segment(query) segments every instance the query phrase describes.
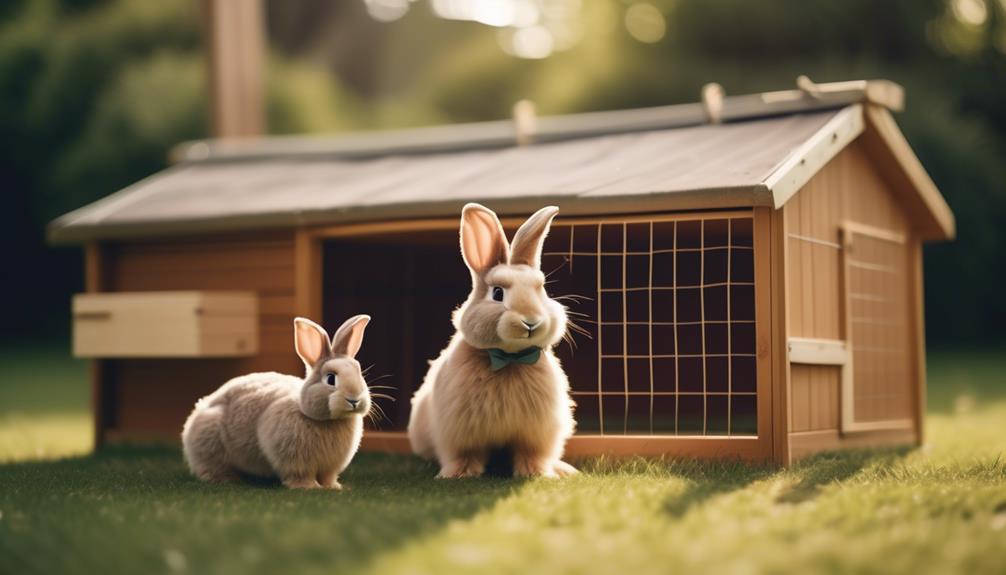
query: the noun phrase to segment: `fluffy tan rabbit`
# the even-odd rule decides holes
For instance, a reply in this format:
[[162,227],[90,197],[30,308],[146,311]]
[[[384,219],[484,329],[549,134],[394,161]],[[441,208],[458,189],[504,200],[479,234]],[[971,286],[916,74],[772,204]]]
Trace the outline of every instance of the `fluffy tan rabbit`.
[[199,400],[183,427],[182,438],[185,458],[192,473],[200,479],[208,481],[233,481],[242,474],[265,477],[278,477],[288,488],[342,488],[337,479],[358,450],[362,435],[364,418],[371,406],[368,388],[355,357],[360,348],[369,316],[359,314],[349,319],[338,329],[330,342],[324,329],[306,318],[294,319],[296,351],[305,364],[307,374],[304,379],[272,372],[246,375],[230,380],[213,393]]
[[565,308],[547,295],[540,266],[542,245],[558,207],[546,207],[533,214],[516,232],[511,246],[495,213],[483,206],[470,203],[463,208],[460,230],[462,256],[471,272],[473,288],[468,300],[454,312],[453,321],[457,333],[431,366],[420,389],[413,398],[408,432],[413,451],[425,457],[438,459],[441,467],[439,477],[452,478],[478,476],[484,472],[490,452],[502,448],[513,454],[513,469],[515,476],[564,476],[576,473],[574,468],[561,460],[565,444],[575,427],[567,377],[552,350],[565,333],[567,322]]

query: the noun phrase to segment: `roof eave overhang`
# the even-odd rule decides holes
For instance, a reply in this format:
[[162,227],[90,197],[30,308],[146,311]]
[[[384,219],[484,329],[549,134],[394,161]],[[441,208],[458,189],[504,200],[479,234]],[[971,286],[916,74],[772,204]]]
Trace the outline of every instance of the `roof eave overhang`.
[[791,198],[816,174],[840,152],[864,131],[863,105],[855,104],[843,109],[834,115],[830,120],[771,171],[764,184],[771,194],[773,207],[779,209]]
[[[467,201],[485,201],[484,198],[463,198],[446,201],[409,204],[368,205],[345,209],[270,213],[172,221],[168,220],[119,224],[113,223],[62,225],[59,219],[48,227],[48,238],[51,244],[73,244],[96,240],[105,241],[124,241],[143,238],[221,234],[367,223],[375,222],[425,220],[436,218],[455,218]],[[492,200],[493,209],[502,216],[525,215],[547,204],[559,205],[565,218],[595,216],[602,210],[607,214],[630,215],[684,211],[748,208],[773,205],[770,191],[762,185],[611,196],[586,196],[544,195]]]

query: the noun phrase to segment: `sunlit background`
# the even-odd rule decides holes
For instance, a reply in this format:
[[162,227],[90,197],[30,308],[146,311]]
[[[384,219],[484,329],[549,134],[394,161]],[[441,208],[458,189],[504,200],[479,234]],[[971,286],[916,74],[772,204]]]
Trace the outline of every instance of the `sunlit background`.
[[[935,346],[975,346],[1006,340],[1006,298],[1001,297],[1006,216],[1006,0],[759,0],[273,0],[266,2],[269,49],[266,70],[267,123],[270,134],[329,133],[505,118],[516,100],[531,98],[542,115],[695,101],[704,82],[717,81],[731,94],[791,88],[800,73],[819,81],[885,77],[906,85],[907,111],[897,117],[914,148],[956,212],[960,233],[956,243],[926,248],[928,339]],[[82,287],[79,249],[49,247],[44,244],[44,225],[56,216],[112,192],[166,166],[168,149],[179,141],[208,136],[206,80],[198,0],[7,0],[0,5],[0,174],[7,203],[0,228],[5,266],[3,339],[68,341],[69,295]]]
[[896,120],[958,217],[958,240],[925,247],[928,379],[925,444],[917,449],[828,454],[785,470],[723,462],[612,460],[585,462],[588,473],[567,483],[485,480],[462,486],[432,479],[436,467],[408,458],[361,453],[346,472],[344,494],[296,493],[263,485],[206,486],[189,477],[176,448],[112,447],[91,456],[93,420],[88,362],[70,357],[70,295],[83,289],[81,248],[47,246],[44,226],[54,218],[166,168],[172,145],[211,134],[202,9],[205,0],[0,0],[0,302],[0,573],[257,573],[294,572],[415,573],[480,572],[606,573],[614,564],[629,572],[800,573],[1001,573],[1005,561],[1006,296],[1006,0],[264,0],[268,45],[265,67],[266,126],[269,134],[328,134],[508,118],[516,101],[529,98],[541,115],[695,102],[706,82],[719,82],[728,95],[793,88],[801,73],[818,82],[885,77],[906,86],[907,108]]

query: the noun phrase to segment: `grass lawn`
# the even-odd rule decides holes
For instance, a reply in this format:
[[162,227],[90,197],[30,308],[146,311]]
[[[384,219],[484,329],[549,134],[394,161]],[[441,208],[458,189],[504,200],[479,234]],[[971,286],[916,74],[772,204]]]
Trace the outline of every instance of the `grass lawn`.
[[65,350],[38,351],[6,350],[0,359],[0,573],[225,572],[484,573],[785,573],[1006,573],[1006,352],[934,354],[930,368],[930,409],[927,445],[921,449],[866,451],[819,456],[786,470],[729,463],[636,460],[583,462],[584,475],[565,481],[484,479],[449,482],[432,480],[436,468],[410,457],[359,455],[344,476],[345,493],[293,492],[269,483],[218,486],[201,484],[188,476],[177,451],[162,448],[116,449],[90,455],[84,364],[65,359]]

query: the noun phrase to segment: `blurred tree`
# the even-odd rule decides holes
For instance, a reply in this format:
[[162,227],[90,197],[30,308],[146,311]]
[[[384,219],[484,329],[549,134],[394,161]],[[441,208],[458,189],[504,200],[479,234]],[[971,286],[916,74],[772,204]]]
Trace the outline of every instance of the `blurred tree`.
[[[322,132],[504,118],[517,98],[532,98],[542,113],[552,114],[694,101],[703,82],[718,81],[731,93],[781,89],[803,73],[819,81],[886,76],[907,86],[908,110],[897,119],[958,216],[960,235],[955,243],[927,248],[927,297],[930,341],[942,345],[1006,340],[1006,299],[997,296],[1006,275],[1000,262],[1006,237],[1006,0],[763,0],[546,0],[550,10],[569,17],[546,44],[521,52],[539,59],[515,58],[517,30],[438,18],[431,0],[345,0],[267,0],[272,54],[268,60],[267,112],[272,133]],[[11,0],[0,5],[0,174],[9,203],[0,230],[5,263],[29,280],[5,281],[6,332],[66,325],[69,294],[80,287],[80,256],[76,249],[45,249],[42,228],[49,219],[127,185],[165,166],[167,149],[181,140],[205,136],[206,109],[197,1],[189,0]],[[367,16],[367,9],[396,4],[407,8],[381,23]]]
[[[100,197],[162,166],[168,144],[204,134],[196,108],[194,121],[183,121],[142,136],[139,147],[136,135],[152,124],[131,125],[131,120],[162,113],[169,122],[186,113],[170,106],[179,99],[170,97],[176,85],[165,65],[179,64],[154,54],[172,52],[198,59],[197,17],[186,2],[129,2],[32,0],[6,12],[0,26],[0,130],[5,135],[0,144],[0,174],[16,209],[2,211],[1,238],[5,268],[11,271],[10,281],[4,282],[5,332],[14,335],[65,325],[68,320],[68,294],[80,288],[80,259],[78,250],[47,250],[44,244],[44,224],[55,216]],[[168,103],[150,108],[151,93],[136,93],[145,82],[142,62],[152,63],[161,84],[168,84]],[[121,87],[131,91],[127,94],[116,93]]]
[[[8,207],[0,212],[0,249],[10,280],[3,282],[4,326],[0,333],[13,338],[57,329],[64,334],[69,321],[69,295],[81,289],[81,258],[78,248],[49,249],[44,242],[44,225],[55,217],[115,191],[165,167],[169,148],[182,141],[207,136],[205,81],[200,40],[198,4],[191,0],[33,0],[2,5],[0,13],[0,168]],[[315,66],[274,55],[268,63],[267,109],[269,126],[275,132],[331,131],[366,126],[370,118],[355,98]]]

